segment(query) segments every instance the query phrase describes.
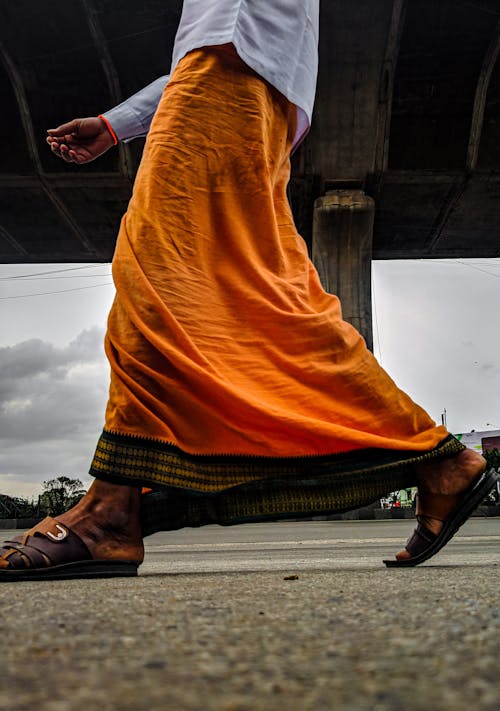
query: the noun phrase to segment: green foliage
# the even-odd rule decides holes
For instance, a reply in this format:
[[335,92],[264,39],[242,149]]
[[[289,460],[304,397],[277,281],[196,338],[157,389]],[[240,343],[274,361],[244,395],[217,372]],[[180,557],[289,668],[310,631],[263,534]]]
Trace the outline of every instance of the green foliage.
[[39,498],[39,509],[42,514],[54,516],[59,515],[73,506],[82,498],[85,493],[81,480],[62,476],[43,482],[43,492]]
[[500,471],[500,452],[497,448],[483,452],[483,456],[484,456],[488,464],[488,468],[493,468],[498,471]]
[[42,483],[44,492],[35,500],[31,500],[21,497],[11,497],[0,493],[0,518],[39,518],[49,515],[54,516],[62,513],[76,504],[86,493],[81,480],[64,476],[60,476]]
[[0,495],[0,518],[33,518],[37,516],[37,503],[34,502],[22,497],[12,497],[5,495]]
[[63,476],[59,477],[43,482],[43,493],[35,500],[31,500],[21,497],[12,497],[0,494],[0,518],[39,518],[49,515],[59,515],[76,504],[85,493],[81,480]]

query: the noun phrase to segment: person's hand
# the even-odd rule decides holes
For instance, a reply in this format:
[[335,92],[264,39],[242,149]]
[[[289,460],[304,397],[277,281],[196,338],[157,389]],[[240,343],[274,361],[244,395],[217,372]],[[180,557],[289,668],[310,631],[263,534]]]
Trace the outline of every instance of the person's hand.
[[54,129],[49,129],[46,139],[53,153],[67,162],[74,162],[80,164],[92,161],[107,151],[115,142],[104,121],[97,117],[87,117],[73,120]]

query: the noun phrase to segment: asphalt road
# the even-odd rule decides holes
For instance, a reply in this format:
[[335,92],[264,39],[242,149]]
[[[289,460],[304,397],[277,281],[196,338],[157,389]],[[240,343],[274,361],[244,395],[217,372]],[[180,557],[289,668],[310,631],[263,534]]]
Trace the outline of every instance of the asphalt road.
[[[155,534],[147,539],[147,553],[145,562],[141,569],[141,575],[206,572],[293,571],[379,568],[383,558],[389,558],[402,547],[414,525],[412,520],[390,521],[286,522],[271,524],[255,524],[232,527],[207,526],[200,529],[184,529],[180,531]],[[500,519],[472,519],[462,528],[461,533],[428,565],[500,564]]]
[[155,711],[271,711],[284,707],[289,711],[329,710],[496,711],[500,706],[500,519],[472,519],[437,558],[414,570],[385,569],[380,560],[395,551],[408,534],[412,521],[279,523],[223,528],[215,527],[158,534],[147,539],[147,556],[138,579],[16,583],[0,585],[0,629],[3,637],[0,670],[0,708],[10,711],[38,709],[56,711],[151,709]]

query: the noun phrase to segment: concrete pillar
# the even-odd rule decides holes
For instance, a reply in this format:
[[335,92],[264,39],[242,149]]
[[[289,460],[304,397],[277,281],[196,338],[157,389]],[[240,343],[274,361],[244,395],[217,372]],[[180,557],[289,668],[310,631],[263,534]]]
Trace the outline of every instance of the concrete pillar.
[[364,337],[369,349],[373,349],[371,306],[371,272],[372,242],[375,206],[374,200],[360,190],[332,190],[316,200],[314,207],[312,257],[324,287],[328,292],[336,294],[340,298],[344,319],[352,324]]

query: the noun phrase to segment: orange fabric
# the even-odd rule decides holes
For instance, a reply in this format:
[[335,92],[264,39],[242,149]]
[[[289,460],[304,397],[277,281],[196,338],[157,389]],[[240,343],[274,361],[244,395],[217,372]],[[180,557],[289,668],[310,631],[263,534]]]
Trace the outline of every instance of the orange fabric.
[[382,370],[355,329],[342,320],[339,300],[323,290],[302,239],[296,232],[285,191],[289,175],[289,153],[294,132],[295,108],[247,67],[228,47],[197,50],[183,58],[167,87],[151,128],[127,213],[122,221],[113,268],[117,294],[109,319],[106,345],[112,376],[105,430],[169,442],[191,454],[235,454],[285,457],[334,453],[369,448],[431,450],[447,435]]

